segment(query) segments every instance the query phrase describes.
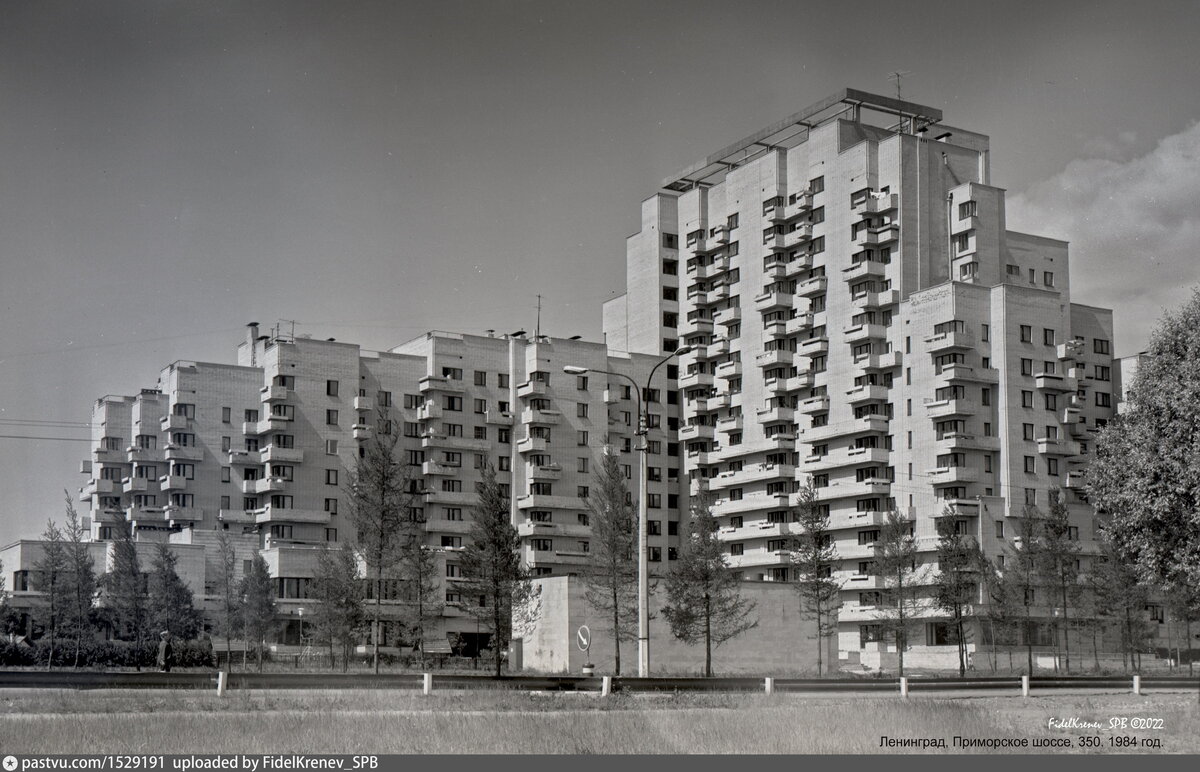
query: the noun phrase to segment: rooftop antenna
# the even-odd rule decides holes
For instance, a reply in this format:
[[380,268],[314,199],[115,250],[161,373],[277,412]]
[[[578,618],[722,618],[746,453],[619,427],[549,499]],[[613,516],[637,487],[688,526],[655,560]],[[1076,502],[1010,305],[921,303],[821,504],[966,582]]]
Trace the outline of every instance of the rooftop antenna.
[[[898,102],[902,102],[902,78],[908,74],[912,74],[911,71],[893,71],[889,77],[890,80],[894,80],[896,85],[896,98]],[[904,114],[902,108],[899,108],[900,119],[898,127],[898,133],[904,133]]]
[[541,300],[542,296],[538,293],[537,298],[537,318],[535,330],[535,341],[539,341],[541,337],[540,328]]

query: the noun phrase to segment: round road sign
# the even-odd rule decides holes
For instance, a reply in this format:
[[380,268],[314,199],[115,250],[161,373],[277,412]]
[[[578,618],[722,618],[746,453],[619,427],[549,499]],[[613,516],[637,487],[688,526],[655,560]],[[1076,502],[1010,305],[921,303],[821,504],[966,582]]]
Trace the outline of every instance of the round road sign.
[[590,649],[591,633],[589,628],[586,624],[580,626],[577,632],[577,637],[576,641],[580,650],[586,652]]

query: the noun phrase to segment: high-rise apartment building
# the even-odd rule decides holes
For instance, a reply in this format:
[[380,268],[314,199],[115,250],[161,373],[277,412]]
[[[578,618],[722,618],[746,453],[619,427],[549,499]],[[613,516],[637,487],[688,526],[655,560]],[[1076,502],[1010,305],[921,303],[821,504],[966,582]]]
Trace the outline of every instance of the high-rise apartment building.
[[[709,496],[733,565],[749,580],[789,581],[797,488],[809,480],[834,529],[843,592],[838,645],[845,658],[877,647],[880,579],[872,573],[873,545],[890,509],[911,519],[924,566],[934,569],[938,518],[950,517],[1000,563],[1026,505],[1046,507],[1052,487],[1067,490],[1076,534],[1086,554],[1094,544],[1093,512],[1078,494],[1094,431],[1113,415],[1112,312],[1071,302],[1067,243],[1007,230],[1003,190],[990,185],[988,138],[944,124],[934,108],[847,89],[714,154],[664,182],[663,189],[642,204],[642,230],[628,241],[628,293],[605,304],[605,338],[648,354],[690,344],[679,373],[685,408],[679,434],[692,494]],[[947,631],[931,607],[920,644],[943,644]]]
[[[474,649],[477,625],[463,612],[458,557],[469,534],[481,471],[490,465],[511,501],[511,517],[522,539],[522,559],[534,575],[572,573],[588,560],[590,533],[588,500],[600,454],[607,447],[620,454],[632,496],[637,496],[635,432],[639,396],[648,404],[650,560],[661,567],[676,556],[681,459],[674,435],[679,415],[674,365],[660,368],[651,389],[638,396],[621,376],[642,384],[662,357],[611,351],[601,344],[517,334],[497,337],[432,332],[386,352],[367,352],[352,344],[278,334],[262,336],[253,324],[234,365],[177,361],[162,371],[157,387],[133,396],[107,396],[97,401],[93,411],[94,448],[81,498],[88,503],[93,539],[111,540],[113,519],[132,522],[138,539],[207,546],[207,585],[215,582],[217,532],[231,533],[243,560],[261,549],[276,582],[286,641],[297,642],[309,587],[321,547],[353,539],[345,484],[365,443],[378,431],[398,434],[397,451],[414,476],[413,515],[425,522],[427,546],[437,551],[447,610],[442,635],[460,635]],[[564,373],[563,367],[589,368],[583,376]]]

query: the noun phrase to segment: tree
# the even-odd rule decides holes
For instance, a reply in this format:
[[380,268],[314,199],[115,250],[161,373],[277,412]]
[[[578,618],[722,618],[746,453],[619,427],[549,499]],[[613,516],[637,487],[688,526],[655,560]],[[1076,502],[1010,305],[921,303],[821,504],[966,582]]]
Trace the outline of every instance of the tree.
[[674,636],[688,645],[703,641],[705,648],[705,677],[712,677],[712,649],[758,625],[757,620],[750,617],[756,606],[755,602],[741,598],[738,579],[727,564],[723,552],[723,545],[717,536],[718,524],[707,501],[701,500],[693,507],[690,538],[681,545],[679,557],[669,572],[666,582],[668,601],[662,612]]
[[904,653],[908,647],[909,630],[917,613],[916,578],[917,543],[913,534],[913,522],[893,510],[888,513],[882,525],[879,538],[875,543],[874,569],[882,584],[881,593],[881,608],[884,614],[881,620],[881,630],[886,635],[891,634],[897,650],[899,676],[904,676]]
[[35,608],[35,617],[44,630],[49,643],[46,668],[52,670],[64,607],[67,603],[66,587],[67,557],[61,529],[52,521],[48,521],[42,536],[42,555],[34,564],[33,587],[41,596]]
[[1077,529],[1071,526],[1069,511],[1064,492],[1058,488],[1052,488],[1049,493],[1049,502],[1048,512],[1040,524],[1040,543],[1037,552],[1040,571],[1048,588],[1053,592],[1057,603],[1062,609],[1061,622],[1065,671],[1070,674],[1070,655],[1069,640],[1071,609],[1078,601],[1080,592],[1079,581],[1079,560],[1080,548]]
[[176,572],[177,557],[165,543],[158,543],[156,548],[152,571],[149,578],[148,595],[148,609],[152,631],[168,631],[172,636],[181,640],[191,640],[198,636],[203,626],[201,613],[195,609],[193,593]]
[[86,532],[74,507],[69,492],[64,491],[66,498],[66,515],[62,542],[66,559],[65,584],[66,602],[63,607],[63,618],[62,629],[71,634],[74,640],[74,667],[79,667],[84,640],[94,635],[93,614],[97,590],[97,582],[93,560],[89,551]]
[[1166,313],[1152,335],[1132,382],[1125,384],[1125,410],[1098,433],[1095,458],[1087,471],[1086,484],[1089,500],[1110,517],[1109,534],[1117,554],[1131,562],[1144,583],[1153,586],[1200,586],[1200,452],[1200,316],[1200,290],[1194,290],[1191,300],[1175,313]]
[[509,642],[513,608],[524,603],[530,592],[528,578],[519,558],[520,541],[516,528],[511,524],[507,497],[503,495],[495,477],[495,469],[489,465],[482,473],[483,478],[478,490],[478,502],[474,509],[469,543],[462,554],[463,595],[479,603],[467,603],[468,610],[491,632],[496,678],[501,676],[502,652]]
[[366,617],[363,602],[362,585],[359,578],[357,561],[351,548],[323,549],[318,557],[318,565],[311,595],[316,604],[312,618],[313,637],[329,647],[331,668],[336,664],[335,649],[339,643],[342,651],[342,671],[347,671],[351,651],[355,640],[364,625]]
[[409,521],[405,530],[402,549],[403,557],[399,567],[399,575],[404,592],[405,603],[402,607],[402,621],[405,628],[410,631],[420,648],[422,667],[426,662],[425,640],[429,631],[434,628],[444,609],[442,587],[437,574],[438,565],[437,552],[425,543],[426,533],[423,522]]
[[967,633],[966,620],[975,616],[973,604],[978,600],[982,566],[986,563],[975,539],[960,529],[959,524],[966,521],[957,519],[953,510],[948,506],[936,523],[938,536],[937,554],[938,572],[934,577],[936,605],[950,615],[950,623],[955,633],[958,655],[960,677],[965,677]]
[[146,639],[147,609],[146,583],[139,562],[131,523],[123,518],[117,518],[113,525],[116,536],[112,546],[113,554],[111,570],[102,577],[101,583],[106,594],[114,635],[119,639],[133,641],[136,647],[135,664],[140,671],[140,652]]
[[1031,676],[1034,672],[1033,647],[1036,641],[1037,623],[1035,619],[1035,609],[1042,580],[1042,575],[1039,569],[1040,559],[1039,555],[1041,539],[1040,514],[1034,506],[1025,506],[1020,518],[1014,518],[1017,533],[1011,548],[1006,551],[1005,573],[1012,602],[1019,616],[1019,625],[1027,652],[1027,671]]
[[586,598],[590,606],[605,618],[614,645],[614,673],[621,675],[620,643],[636,639],[637,599],[637,570],[636,551],[637,542],[636,519],[617,454],[613,448],[606,446],[596,473],[596,485],[589,500],[591,536],[588,567],[584,575],[586,586]]
[[241,586],[242,604],[241,610],[242,626],[248,643],[253,640],[256,650],[258,671],[262,671],[263,655],[265,640],[275,621],[276,608],[273,582],[265,559],[259,554],[255,554],[248,573],[243,577]]
[[795,568],[797,580],[796,585],[802,609],[814,617],[816,627],[815,636],[817,643],[817,675],[822,675],[825,638],[837,633],[838,625],[837,611],[840,606],[840,583],[833,578],[833,569],[839,559],[830,531],[828,510],[817,504],[815,491],[809,483],[799,489],[795,516],[801,532],[795,543],[791,558]]
[[[1010,672],[1013,668],[1012,646],[1023,615],[1023,594],[1018,591],[1011,573],[1000,570],[990,561],[985,558],[979,564],[980,577],[984,585],[987,602],[984,618],[989,635],[992,673],[997,670],[997,641],[1003,641],[1007,649]],[[999,555],[996,560],[1011,559],[1012,555]]]
[[1140,670],[1140,653],[1150,634],[1149,627],[1144,616],[1145,607],[1149,599],[1148,589],[1141,581],[1136,567],[1121,558],[1120,550],[1109,531],[1105,528],[1101,533],[1101,555],[1093,560],[1093,569],[1097,574],[1098,602],[1106,608],[1118,627],[1123,655],[1129,667],[1136,671]]
[[[1163,595],[1167,600],[1168,611],[1176,624],[1182,623],[1184,627],[1183,632],[1183,639],[1187,646],[1187,654],[1189,675],[1194,675],[1194,669],[1192,653],[1193,629],[1193,624],[1200,622],[1200,587],[1164,587]],[[1178,645],[1178,629],[1175,634],[1177,658],[1182,666],[1182,653]]]
[[241,598],[239,585],[236,578],[236,553],[226,531],[220,529],[217,536],[217,554],[216,591],[218,602],[215,611],[215,631],[224,637],[226,652],[226,673],[231,672],[232,660],[231,638],[239,633],[241,616]]
[[382,635],[381,622],[382,598],[385,593],[385,579],[393,579],[404,557],[403,547],[406,542],[406,521],[410,519],[419,482],[397,456],[398,435],[393,431],[393,423],[387,410],[380,409],[377,429],[348,477],[348,488],[350,512],[356,535],[356,551],[364,562],[373,593],[371,628],[373,645],[372,654],[374,673],[380,672],[379,648]]

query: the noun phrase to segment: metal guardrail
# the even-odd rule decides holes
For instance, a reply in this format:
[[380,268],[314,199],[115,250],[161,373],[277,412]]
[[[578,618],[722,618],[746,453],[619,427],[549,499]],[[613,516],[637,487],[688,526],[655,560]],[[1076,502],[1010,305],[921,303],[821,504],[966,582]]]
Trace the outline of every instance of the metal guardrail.
[[[508,676],[433,674],[430,685],[435,690],[501,689],[561,692],[600,692],[605,689],[633,693],[673,692],[810,693],[841,692],[903,693],[900,678],[784,678],[736,677],[658,677]],[[163,673],[159,672],[25,671],[0,671],[0,688],[137,689],[217,689],[217,672]],[[424,690],[426,674],[316,673],[270,673],[236,672],[229,675],[224,688],[239,690],[272,689],[375,689]],[[1200,687],[1200,680],[1191,676],[1141,676],[1136,683],[1131,676],[1036,676],[1029,679],[1030,691],[1077,689],[1135,690],[1156,689],[1188,690]],[[906,690],[926,692],[994,691],[1021,691],[1021,676],[965,677],[917,677],[905,679]]]

